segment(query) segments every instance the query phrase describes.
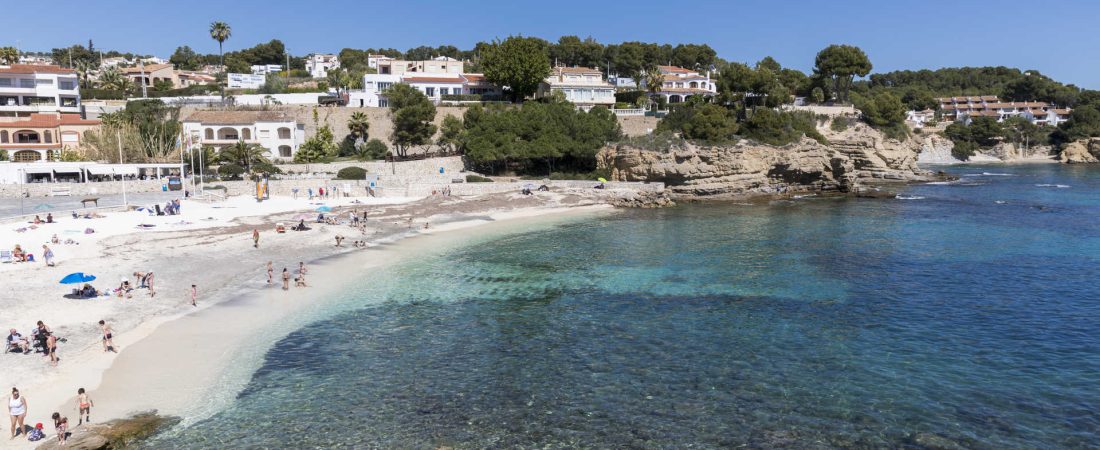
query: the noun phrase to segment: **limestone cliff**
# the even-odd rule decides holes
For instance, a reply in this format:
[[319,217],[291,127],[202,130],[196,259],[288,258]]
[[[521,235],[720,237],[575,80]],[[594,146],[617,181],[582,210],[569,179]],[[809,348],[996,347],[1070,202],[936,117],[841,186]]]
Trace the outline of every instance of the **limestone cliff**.
[[1093,139],[1075,141],[1067,145],[1062,151],[1059,156],[1059,161],[1069,164],[1090,163],[1095,163],[1100,162],[1100,138],[1091,138]]
[[704,146],[682,141],[673,141],[659,149],[646,149],[626,143],[606,147],[598,154],[598,165],[609,170],[614,181],[658,181],[666,183],[666,188],[676,197],[716,197],[774,193],[781,189],[839,191],[848,191],[862,184],[892,181],[915,181],[928,179],[931,174],[917,167],[914,144],[886,139],[879,133],[861,124],[848,132],[832,135],[827,146],[806,137],[797,143],[779,147],[744,141],[722,146]]

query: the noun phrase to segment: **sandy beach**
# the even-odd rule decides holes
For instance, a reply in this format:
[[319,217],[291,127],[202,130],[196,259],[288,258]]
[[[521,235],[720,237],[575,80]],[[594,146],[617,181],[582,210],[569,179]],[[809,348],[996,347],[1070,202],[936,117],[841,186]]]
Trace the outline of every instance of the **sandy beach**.
[[[25,223],[0,224],[0,248],[10,248],[17,244],[36,256],[36,262],[1,264],[0,271],[9,283],[0,297],[7,307],[0,311],[0,326],[28,336],[39,319],[65,340],[58,345],[59,364],[53,367],[42,354],[4,353],[0,386],[18,387],[30,404],[26,424],[45,423],[55,410],[76,422],[76,388],[86,388],[96,403],[91,420],[101,422],[151,409],[190,421],[211,415],[233,399],[274,341],[305,324],[350,282],[398,261],[474,237],[472,226],[481,230],[549,217],[562,218],[578,212],[606,211],[606,202],[585,193],[565,191],[526,196],[516,193],[467,197],[307,199],[276,198],[260,203],[242,196],[219,202],[183,201],[181,216],[152,216],[140,211],[102,213],[100,218],[55,217],[56,223],[33,227]],[[98,277],[90,284],[101,290],[117,288],[124,277],[136,284],[133,272],[154,272],[155,297],[146,289],[134,289],[130,298],[114,295],[85,300],[64,298],[74,285],[58,284],[61,277],[78,271]],[[294,272],[300,260],[309,265],[308,287],[282,291],[279,276],[284,266]],[[350,223],[349,213],[367,214],[365,225],[311,223],[321,205],[333,208],[327,215]],[[118,354],[103,352],[98,320],[111,324]],[[303,218],[311,230],[276,233],[273,227],[280,221],[290,227]],[[40,255],[43,242],[54,250],[56,267],[46,267]],[[21,438],[0,441],[3,448],[30,448],[36,444]],[[190,306],[190,284],[197,284],[198,306]],[[273,261],[275,280],[267,284],[266,261]],[[253,248],[252,229],[260,230],[259,248]],[[337,234],[346,238],[340,247],[335,246]],[[354,241],[367,241],[365,249],[353,246]],[[55,233],[62,244],[48,244]]]

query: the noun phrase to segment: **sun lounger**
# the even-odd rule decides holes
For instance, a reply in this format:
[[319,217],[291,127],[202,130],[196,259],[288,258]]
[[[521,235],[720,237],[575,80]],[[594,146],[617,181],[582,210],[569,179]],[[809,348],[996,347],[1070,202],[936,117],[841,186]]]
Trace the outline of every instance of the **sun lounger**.
[[13,259],[12,252],[8,250],[2,250],[4,251],[0,251],[0,263],[12,263]]

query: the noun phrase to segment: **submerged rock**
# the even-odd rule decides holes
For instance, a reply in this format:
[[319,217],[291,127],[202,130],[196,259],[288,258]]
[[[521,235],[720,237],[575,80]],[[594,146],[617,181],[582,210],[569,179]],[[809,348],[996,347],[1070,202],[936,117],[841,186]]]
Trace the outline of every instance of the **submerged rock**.
[[59,445],[56,436],[49,436],[47,441],[37,447],[38,450],[68,449],[89,450],[102,450],[126,448],[141,440],[145,439],[164,429],[174,425],[179,422],[179,418],[160,416],[154,411],[146,411],[124,419],[118,419],[102,423],[86,423],[70,429],[70,436],[64,446]]
[[911,437],[912,443],[922,448],[930,450],[965,450],[969,447],[947,438],[936,434],[924,432],[919,432]]
[[611,205],[618,207],[639,208],[658,208],[675,206],[675,204],[666,191],[655,192],[653,191],[632,191],[630,193],[615,197],[610,200]]

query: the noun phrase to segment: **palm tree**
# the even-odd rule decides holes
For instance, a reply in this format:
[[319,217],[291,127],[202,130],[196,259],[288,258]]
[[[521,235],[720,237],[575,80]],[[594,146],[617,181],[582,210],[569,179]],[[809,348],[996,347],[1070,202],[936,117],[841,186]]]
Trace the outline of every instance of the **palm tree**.
[[347,123],[347,126],[350,132],[355,138],[357,142],[365,142],[367,138],[370,124],[368,116],[364,112],[358,111],[352,113]]
[[210,36],[219,43],[219,57],[222,69],[224,72],[224,64],[223,43],[231,37],[231,28],[227,23],[220,21],[216,21],[210,24]]
[[647,68],[643,74],[643,78],[646,86],[646,90],[650,95],[651,102],[660,90],[664,82],[664,76],[656,66]]
[[231,146],[223,148],[218,154],[218,160],[221,162],[236,164],[246,169],[246,173],[251,173],[251,167],[253,163],[269,162],[262,154],[268,150],[261,146],[256,144],[249,144],[241,140]]
[[91,87],[89,81],[89,76],[93,69],[92,65],[89,61],[80,60],[75,64],[74,69],[77,73],[79,78],[81,87],[86,89]]
[[97,83],[98,87],[102,89],[113,90],[117,90],[122,79],[124,78],[119,70],[114,67],[110,67],[102,72],[98,78]]
[[0,47],[0,64],[10,65],[18,62],[19,57],[19,53],[17,49],[13,47]]

